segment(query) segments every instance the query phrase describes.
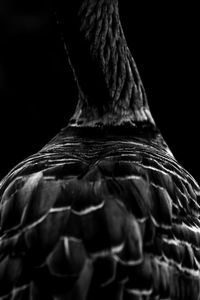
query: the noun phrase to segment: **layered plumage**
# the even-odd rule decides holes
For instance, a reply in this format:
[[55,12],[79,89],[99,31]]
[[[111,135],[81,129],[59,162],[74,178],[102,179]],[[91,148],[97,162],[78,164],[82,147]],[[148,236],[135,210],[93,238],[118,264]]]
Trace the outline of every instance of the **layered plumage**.
[[[72,8],[72,21],[78,5],[79,11],[78,18],[83,40],[83,60],[91,63],[86,71],[84,63],[79,63],[80,57],[75,60],[73,48],[80,40],[74,42],[68,33],[64,37],[69,43],[69,53],[78,78],[79,100],[76,111],[69,125],[65,128],[40,151],[26,159],[14,168],[1,182],[1,204],[0,208],[1,224],[0,257],[0,299],[96,300],[101,299],[132,300],[159,300],[164,299],[179,300],[200,300],[200,235],[199,206],[200,188],[190,174],[179,165],[164,141],[151,116],[142,84],[134,62],[127,47],[118,16],[118,6],[116,0],[83,1]],[[90,82],[100,86],[99,95],[90,86]],[[99,33],[97,42],[91,41]],[[69,14],[66,23],[70,20]]]

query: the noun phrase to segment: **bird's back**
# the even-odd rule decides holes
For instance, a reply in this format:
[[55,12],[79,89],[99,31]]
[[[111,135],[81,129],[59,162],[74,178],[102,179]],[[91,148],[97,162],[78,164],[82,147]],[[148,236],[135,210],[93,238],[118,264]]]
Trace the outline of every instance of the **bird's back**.
[[[127,129],[120,131],[94,129],[88,136],[86,131],[72,130],[66,129],[39,152],[18,165],[8,176],[2,184],[0,262],[0,299],[54,299],[58,300],[67,299],[87,300],[110,299],[159,300],[164,299],[197,300],[200,288],[199,267],[200,232],[199,211],[200,188],[195,181],[176,161],[171,154],[157,146],[158,134],[147,136],[143,128],[143,134],[130,135]],[[62,134],[65,138],[61,139]]]

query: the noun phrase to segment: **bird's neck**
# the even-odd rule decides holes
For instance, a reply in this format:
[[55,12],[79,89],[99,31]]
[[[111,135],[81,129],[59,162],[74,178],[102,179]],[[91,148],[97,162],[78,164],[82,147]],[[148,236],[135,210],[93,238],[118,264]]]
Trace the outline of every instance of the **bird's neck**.
[[[118,0],[79,0],[71,10],[69,9],[64,19],[64,38],[78,87],[79,95],[79,100],[74,114],[70,122],[70,126],[88,126],[111,125],[120,125],[129,123],[135,126],[138,122],[142,122],[154,124],[148,105],[146,96],[143,85],[133,58],[128,47],[119,18],[118,4]],[[81,2],[78,6],[78,2]]]

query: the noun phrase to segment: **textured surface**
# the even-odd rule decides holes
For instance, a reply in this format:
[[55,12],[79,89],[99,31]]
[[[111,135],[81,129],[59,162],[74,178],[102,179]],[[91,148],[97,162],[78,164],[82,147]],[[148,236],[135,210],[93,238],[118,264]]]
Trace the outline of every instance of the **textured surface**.
[[81,139],[69,135],[61,144],[57,144],[56,139],[42,150],[19,165],[2,184],[0,262],[0,299],[85,299],[89,300],[104,299],[132,299],[142,300],[150,299],[197,300],[200,288],[199,265],[200,234],[199,207],[200,188],[192,177],[180,167],[170,154],[158,149],[154,141],[146,143],[141,139],[126,137],[99,137],[98,142],[90,138]]
[[[1,183],[0,200],[0,299],[98,300],[103,299],[130,300],[160,300],[164,299],[179,300],[199,300],[199,200],[200,190],[194,179],[177,163],[158,130],[151,116],[143,86],[133,59],[129,50],[120,24],[117,0],[76,0],[67,10],[62,22],[64,29],[63,40],[69,44],[67,53],[77,83],[79,99],[71,125],[65,128],[39,152],[25,160],[13,169]],[[81,52],[76,55],[77,45]],[[91,85],[98,88],[91,91]]]

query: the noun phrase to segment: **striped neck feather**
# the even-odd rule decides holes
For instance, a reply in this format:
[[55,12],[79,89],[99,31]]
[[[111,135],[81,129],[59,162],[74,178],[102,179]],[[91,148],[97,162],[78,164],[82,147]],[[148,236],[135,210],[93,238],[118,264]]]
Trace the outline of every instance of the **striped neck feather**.
[[127,44],[120,21],[119,15],[118,0],[82,0],[78,7],[77,1],[75,10],[69,8],[68,13],[64,21],[64,38],[67,45],[67,50],[74,73],[78,88],[79,96],[79,100],[74,114],[70,121],[70,126],[94,126],[132,124],[134,127],[137,122],[145,122],[155,124],[148,106],[146,94],[135,63]]

